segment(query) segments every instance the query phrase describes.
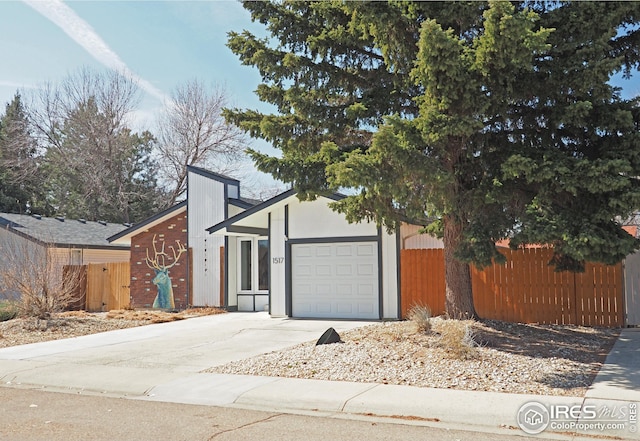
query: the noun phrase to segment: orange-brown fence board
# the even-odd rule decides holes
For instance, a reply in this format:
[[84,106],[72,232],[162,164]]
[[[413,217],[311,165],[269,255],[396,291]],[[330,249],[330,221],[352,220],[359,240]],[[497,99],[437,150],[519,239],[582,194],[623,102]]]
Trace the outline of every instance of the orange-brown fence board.
[[[483,318],[514,322],[617,327],[624,325],[622,264],[608,265],[588,263],[584,273],[557,272],[549,264],[553,251],[547,248],[533,248],[522,250],[501,249],[506,258],[505,264],[495,264],[482,270],[471,267],[472,285],[476,311]],[[444,271],[444,258],[442,249],[401,250],[401,301],[403,318],[414,305],[429,305],[434,316],[444,313],[445,286]]]
[[106,265],[109,276],[109,284],[110,290],[107,305],[107,310],[122,309],[130,305],[130,266],[129,262],[115,262],[113,263],[107,263]]
[[84,278],[86,281],[83,285],[85,301],[83,305],[74,305],[76,309],[85,309],[91,312],[105,311],[126,308],[130,303],[130,291],[129,287],[130,279],[130,266],[129,262],[116,262],[112,263],[98,263],[85,265]]
[[444,274],[444,255],[442,249],[433,249],[426,253],[422,250],[401,250],[401,282],[403,317],[414,305],[429,305],[433,315],[440,315],[444,313],[445,306],[444,291],[445,287]]

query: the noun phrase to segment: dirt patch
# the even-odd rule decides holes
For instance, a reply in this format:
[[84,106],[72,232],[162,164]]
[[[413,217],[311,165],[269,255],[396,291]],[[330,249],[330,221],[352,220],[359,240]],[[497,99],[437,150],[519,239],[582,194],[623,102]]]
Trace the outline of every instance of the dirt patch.
[[152,310],[116,310],[104,313],[88,313],[84,311],[73,311],[56,314],[49,320],[39,320],[31,318],[17,318],[0,323],[0,348],[80,336],[127,328],[186,319],[194,317],[224,313],[226,311],[216,308],[195,308],[177,312],[171,312]]

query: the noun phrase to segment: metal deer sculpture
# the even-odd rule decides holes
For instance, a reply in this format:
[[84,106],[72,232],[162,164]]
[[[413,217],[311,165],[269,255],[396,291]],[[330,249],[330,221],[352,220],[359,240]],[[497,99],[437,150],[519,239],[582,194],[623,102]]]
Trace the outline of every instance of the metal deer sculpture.
[[172,251],[173,257],[173,261],[167,265],[166,261],[170,258],[169,254],[165,252],[165,244],[163,240],[162,247],[158,252],[156,245],[156,235],[154,235],[152,242],[154,254],[153,259],[149,255],[149,249],[146,250],[146,263],[148,267],[153,269],[155,273],[152,283],[157,286],[158,292],[153,304],[153,308],[170,309],[174,309],[175,305],[171,280],[169,274],[169,269],[175,265],[182,254],[186,252],[186,248],[177,239],[177,252],[175,247],[169,246]]

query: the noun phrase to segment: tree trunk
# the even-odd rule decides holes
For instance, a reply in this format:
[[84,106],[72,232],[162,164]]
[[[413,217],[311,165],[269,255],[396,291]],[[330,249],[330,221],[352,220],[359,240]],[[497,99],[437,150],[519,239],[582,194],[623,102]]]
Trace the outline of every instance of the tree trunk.
[[444,218],[444,235],[445,283],[446,294],[445,299],[445,310],[447,315],[453,319],[467,319],[478,318],[474,307],[470,269],[468,264],[455,258],[454,253],[460,243],[462,238],[463,224],[452,215],[446,215]]

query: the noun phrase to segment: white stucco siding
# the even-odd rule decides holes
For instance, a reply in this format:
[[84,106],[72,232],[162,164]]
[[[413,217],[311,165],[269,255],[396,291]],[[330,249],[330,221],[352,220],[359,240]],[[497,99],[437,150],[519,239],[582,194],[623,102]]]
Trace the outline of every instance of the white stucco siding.
[[377,228],[375,224],[367,223],[359,223],[349,224],[346,220],[343,214],[335,212],[329,208],[328,204],[331,200],[321,197],[314,201],[309,201],[301,202],[296,199],[289,205],[289,223],[288,227],[289,239],[308,238],[342,237],[351,236],[368,236],[377,235]]
[[382,308],[383,314],[383,318],[388,319],[398,319],[398,274],[399,270],[398,265],[398,252],[396,238],[396,234],[390,235],[383,232],[381,237],[382,253],[382,279],[383,303]]
[[228,207],[228,217],[232,217],[244,211],[244,209],[240,207],[236,206],[232,204],[229,204]]
[[280,317],[286,316],[286,304],[285,300],[286,286],[285,239],[285,220],[284,207],[281,207],[271,212],[270,225],[270,273],[270,306],[271,316]]
[[400,230],[400,236],[401,238],[400,243],[401,249],[441,249],[445,247],[442,240],[430,235],[420,233],[421,226],[406,224],[402,224]]
[[225,184],[221,182],[200,175],[196,173],[188,173],[188,234],[189,246],[193,252],[192,265],[192,302],[194,306],[220,306],[220,247],[224,246],[224,237],[210,235],[205,229],[225,219]]

